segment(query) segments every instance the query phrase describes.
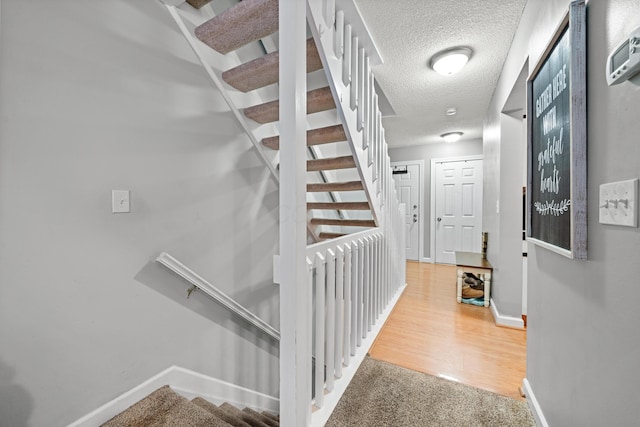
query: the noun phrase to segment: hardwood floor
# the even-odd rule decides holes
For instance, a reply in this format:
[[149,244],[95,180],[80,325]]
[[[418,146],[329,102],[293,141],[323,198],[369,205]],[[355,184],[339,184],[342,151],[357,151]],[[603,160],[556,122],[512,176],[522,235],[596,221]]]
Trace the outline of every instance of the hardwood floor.
[[439,376],[517,399],[522,399],[518,391],[525,376],[526,362],[526,331],[496,327],[489,308],[456,303],[455,266],[407,262],[407,287],[370,351],[370,357],[415,370]]

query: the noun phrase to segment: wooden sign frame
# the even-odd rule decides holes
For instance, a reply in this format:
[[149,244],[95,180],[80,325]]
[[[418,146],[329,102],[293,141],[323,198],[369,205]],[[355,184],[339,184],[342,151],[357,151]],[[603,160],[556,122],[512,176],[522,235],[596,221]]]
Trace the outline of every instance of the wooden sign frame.
[[571,3],[567,12],[527,81],[527,210],[527,240],[535,244],[573,259],[587,259],[587,145],[586,14],[585,0],[576,0]]

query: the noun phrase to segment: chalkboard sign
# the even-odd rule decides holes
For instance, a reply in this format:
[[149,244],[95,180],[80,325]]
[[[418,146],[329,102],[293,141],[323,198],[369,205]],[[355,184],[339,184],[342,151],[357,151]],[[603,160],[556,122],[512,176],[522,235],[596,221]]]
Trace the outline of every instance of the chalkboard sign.
[[528,81],[528,182],[527,199],[528,223],[527,232],[528,240],[571,258],[586,259],[586,50],[585,5],[584,0],[571,2],[569,12],[559,27]]

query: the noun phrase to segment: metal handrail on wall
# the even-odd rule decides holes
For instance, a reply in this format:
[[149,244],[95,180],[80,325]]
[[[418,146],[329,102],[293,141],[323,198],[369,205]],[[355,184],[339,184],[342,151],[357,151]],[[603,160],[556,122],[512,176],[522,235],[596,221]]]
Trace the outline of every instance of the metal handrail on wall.
[[218,303],[225,308],[243,319],[263,332],[276,340],[280,341],[280,332],[229,296],[210,283],[169,254],[163,251],[155,260],[161,264],[186,280],[196,288],[199,289],[212,298]]

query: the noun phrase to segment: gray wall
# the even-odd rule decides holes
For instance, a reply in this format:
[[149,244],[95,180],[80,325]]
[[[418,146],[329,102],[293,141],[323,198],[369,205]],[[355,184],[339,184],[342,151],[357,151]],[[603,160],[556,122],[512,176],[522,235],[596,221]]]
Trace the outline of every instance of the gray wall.
[[431,258],[430,249],[430,218],[431,208],[430,204],[431,192],[431,160],[434,159],[473,155],[482,154],[482,140],[462,140],[455,143],[443,143],[393,148],[389,148],[389,155],[392,162],[408,161],[413,160],[423,160],[425,168],[422,185],[423,189],[423,202],[424,216],[422,220],[422,224],[424,231],[424,249],[423,256],[427,258]]
[[[629,32],[640,24],[640,0],[590,1],[588,18],[588,261],[574,261],[539,247],[529,245],[528,289],[527,376],[549,424],[553,426],[621,426],[636,425],[640,415],[636,392],[640,374],[637,368],[640,350],[637,337],[640,314],[635,296],[638,285],[636,278],[640,276],[640,230],[598,224],[598,193],[600,183],[635,178],[640,175],[640,147],[637,141],[640,125],[637,119],[637,109],[640,104],[640,78],[611,88],[606,85],[604,70],[607,55]],[[496,91],[485,125],[485,154],[488,164],[495,163],[501,141],[494,129],[499,128],[501,108],[528,55],[533,67],[567,8],[569,1],[529,0]],[[491,180],[485,183],[495,193],[500,184],[493,174]]]
[[[3,0],[1,21],[0,136],[0,426],[60,426],[69,423],[174,364],[273,395],[278,393],[278,345],[248,328],[199,292],[186,299],[187,283],[152,261],[162,251],[167,251],[277,327],[278,293],[272,282],[272,256],[276,250],[278,231],[278,191],[220,96],[211,85],[166,11],[155,1]],[[111,214],[111,189],[132,190],[132,214]]]

